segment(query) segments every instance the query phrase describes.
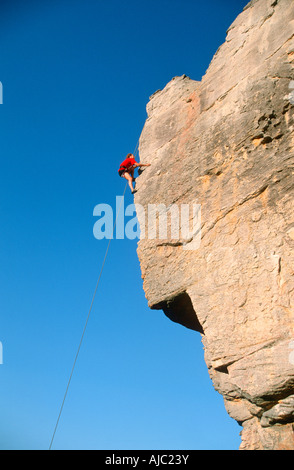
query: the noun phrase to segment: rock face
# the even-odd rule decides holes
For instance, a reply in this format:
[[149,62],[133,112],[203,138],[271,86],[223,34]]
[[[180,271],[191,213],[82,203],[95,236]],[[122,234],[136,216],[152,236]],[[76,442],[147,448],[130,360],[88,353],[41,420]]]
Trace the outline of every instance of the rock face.
[[290,0],[252,0],[228,30],[226,41],[217,52],[201,83],[184,76],[175,78],[162,90],[152,96],[147,106],[148,117],[140,139],[140,159],[151,164],[138,179],[135,200],[146,211],[137,211],[141,228],[147,225],[148,204],[160,205],[168,215],[171,205],[201,204],[201,242],[198,248],[193,248],[193,235],[189,240],[166,238],[148,238],[148,229],[137,246],[146,296],[151,309],[162,310],[173,320],[199,332],[203,340],[205,358],[215,389],[223,395],[227,411],[243,428],[241,450],[294,449],[294,280],[293,276],[294,238],[293,168],[294,115],[294,2]]

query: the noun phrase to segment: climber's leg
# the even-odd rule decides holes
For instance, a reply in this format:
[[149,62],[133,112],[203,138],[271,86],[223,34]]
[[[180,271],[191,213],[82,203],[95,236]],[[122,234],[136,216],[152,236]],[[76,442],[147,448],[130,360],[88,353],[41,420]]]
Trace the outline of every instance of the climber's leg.
[[134,191],[133,186],[133,176],[127,172],[126,172],[121,176],[124,177],[127,181],[129,186],[132,192]]
[[132,168],[129,170],[129,174],[130,174],[132,178],[132,182],[135,182],[134,172],[134,168]]

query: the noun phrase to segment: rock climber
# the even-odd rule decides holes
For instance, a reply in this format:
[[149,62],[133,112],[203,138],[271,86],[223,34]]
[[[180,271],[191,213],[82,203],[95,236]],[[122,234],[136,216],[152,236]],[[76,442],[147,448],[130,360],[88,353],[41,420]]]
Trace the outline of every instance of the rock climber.
[[149,164],[137,163],[133,154],[129,153],[126,158],[121,164],[118,171],[120,177],[122,177],[126,179],[131,190],[131,191],[133,195],[136,191],[133,187],[133,183],[135,179],[134,176],[134,172],[135,168],[147,167],[151,165],[152,164]]

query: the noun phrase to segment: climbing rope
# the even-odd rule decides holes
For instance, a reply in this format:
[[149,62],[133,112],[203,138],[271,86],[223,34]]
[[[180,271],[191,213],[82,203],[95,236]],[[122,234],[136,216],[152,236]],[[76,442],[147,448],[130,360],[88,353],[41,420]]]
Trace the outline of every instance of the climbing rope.
[[[112,230],[112,237],[110,237],[105,253],[104,257],[98,278],[88,313],[84,327],[74,360],[70,375],[67,384],[63,399],[58,416],[50,443],[49,450],[51,450],[57,430],[62,413],[71,382],[76,365],[81,348],[87,327],[92,310],[99,285],[109,250],[111,241],[113,237],[114,232],[117,222],[126,190],[128,183],[127,181],[126,183],[121,201]],[[138,150],[139,144],[139,139],[138,141],[133,155],[136,156]]]

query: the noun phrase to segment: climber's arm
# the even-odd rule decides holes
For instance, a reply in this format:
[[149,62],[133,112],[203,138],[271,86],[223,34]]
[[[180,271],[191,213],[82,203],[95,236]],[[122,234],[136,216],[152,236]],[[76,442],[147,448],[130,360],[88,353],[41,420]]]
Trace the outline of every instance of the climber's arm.
[[136,163],[133,165],[133,169],[134,168],[140,167],[139,168],[143,167],[147,167],[151,165],[150,163],[146,164],[142,163]]

